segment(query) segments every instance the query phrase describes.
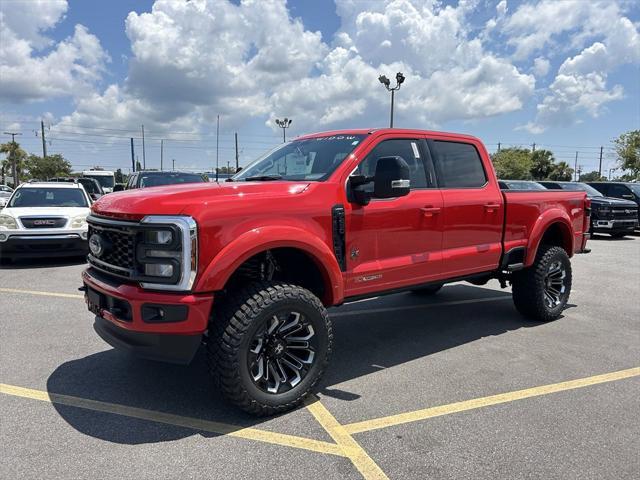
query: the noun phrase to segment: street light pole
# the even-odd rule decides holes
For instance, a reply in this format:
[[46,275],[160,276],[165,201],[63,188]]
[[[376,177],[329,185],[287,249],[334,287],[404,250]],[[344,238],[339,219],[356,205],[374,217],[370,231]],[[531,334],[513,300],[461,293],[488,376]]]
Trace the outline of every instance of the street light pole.
[[283,120],[277,119],[275,119],[275,123],[283,130],[283,143],[286,143],[286,129],[289,128],[293,120],[285,117]]
[[395,91],[400,89],[402,84],[405,80],[405,76],[399,71],[396,75],[396,87],[390,87],[390,80],[384,75],[380,75],[378,79],[381,84],[383,84],[386,89],[391,92],[391,100],[390,123],[390,128],[393,128],[394,110],[394,101]]

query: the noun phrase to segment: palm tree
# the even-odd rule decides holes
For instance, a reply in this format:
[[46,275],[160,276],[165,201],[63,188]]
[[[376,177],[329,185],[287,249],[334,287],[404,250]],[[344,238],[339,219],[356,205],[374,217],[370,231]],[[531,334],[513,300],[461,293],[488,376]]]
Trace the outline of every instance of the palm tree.
[[14,187],[19,184],[19,180],[23,172],[24,167],[24,163],[27,157],[27,153],[21,148],[17,142],[11,141],[0,145],[0,153],[6,154],[6,159],[2,161],[3,173],[10,167],[12,170],[12,174],[14,183]]
[[552,171],[549,176],[550,180],[563,181],[571,181],[574,171],[567,162],[562,161],[557,163],[556,163]]

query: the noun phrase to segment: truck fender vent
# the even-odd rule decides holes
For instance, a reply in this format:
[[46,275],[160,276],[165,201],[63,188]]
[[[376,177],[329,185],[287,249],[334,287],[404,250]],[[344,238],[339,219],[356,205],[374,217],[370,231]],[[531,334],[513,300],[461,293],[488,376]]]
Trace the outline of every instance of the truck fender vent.
[[332,230],[333,248],[334,254],[342,272],[346,270],[345,235],[345,210],[342,204],[332,206]]

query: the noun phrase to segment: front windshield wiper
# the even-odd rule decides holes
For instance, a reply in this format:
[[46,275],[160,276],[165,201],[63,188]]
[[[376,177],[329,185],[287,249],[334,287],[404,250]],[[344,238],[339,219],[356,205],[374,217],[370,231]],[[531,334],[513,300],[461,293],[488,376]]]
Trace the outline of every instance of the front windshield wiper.
[[281,180],[283,176],[279,175],[258,175],[256,176],[250,176],[245,178],[244,180],[247,181],[272,181]]

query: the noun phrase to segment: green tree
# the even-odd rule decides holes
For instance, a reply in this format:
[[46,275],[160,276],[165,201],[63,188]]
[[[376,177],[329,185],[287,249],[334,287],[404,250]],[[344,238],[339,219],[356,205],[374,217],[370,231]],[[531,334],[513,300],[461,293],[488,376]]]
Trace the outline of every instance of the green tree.
[[584,174],[580,174],[579,181],[583,182],[600,181],[606,181],[607,179],[606,177],[602,176],[596,171],[592,171]]
[[12,141],[0,145],[0,153],[4,153],[6,157],[2,162],[2,167],[5,175],[10,171],[14,182],[14,187],[18,185],[23,175],[24,165],[27,154],[20,146],[18,142]]
[[561,161],[563,162],[556,163],[552,172],[550,173],[549,178],[556,181],[569,181],[572,179],[574,171],[567,162]]
[[28,157],[25,163],[26,168],[30,177],[34,179],[42,180],[46,180],[53,177],[62,176],[70,176],[72,167],[70,162],[69,162],[60,154],[49,155],[45,158],[33,154]]
[[530,171],[531,175],[534,180],[544,180],[549,178],[554,169],[555,158],[551,151],[542,149],[544,150],[535,150],[531,155],[532,166]]
[[491,156],[498,178],[503,179],[515,179],[526,180],[531,179],[531,175],[532,163],[531,154],[528,150],[520,148],[507,148],[499,151]]
[[623,169],[631,172],[633,178],[638,178],[640,175],[640,130],[633,130],[620,135],[617,139],[614,140],[615,149],[618,156],[618,162]]

